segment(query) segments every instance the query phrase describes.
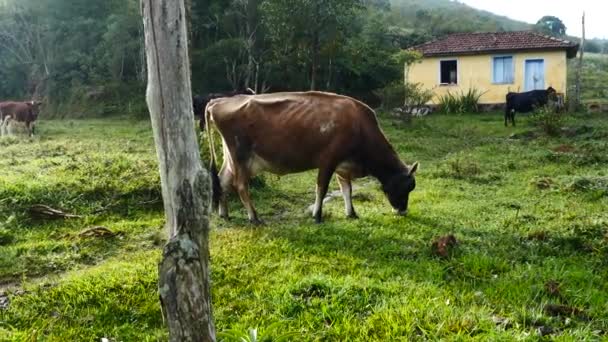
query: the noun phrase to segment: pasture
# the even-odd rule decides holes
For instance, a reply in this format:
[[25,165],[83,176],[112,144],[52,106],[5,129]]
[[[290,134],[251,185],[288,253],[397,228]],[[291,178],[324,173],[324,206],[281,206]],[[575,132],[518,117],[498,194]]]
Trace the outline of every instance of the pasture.
[[[382,116],[383,129],[404,160],[421,162],[416,189],[410,197],[410,214],[406,217],[394,216],[376,181],[365,179],[355,182],[354,201],[360,220],[345,219],[340,196],[325,205],[325,222],[317,226],[305,209],[314,202],[314,172],[280,177],[266,175],[253,184],[253,197],[265,227],[249,226],[246,213],[235,196],[230,202],[232,220],[228,223],[214,216],[211,240],[213,305],[217,330],[258,328],[261,336],[275,337],[291,331],[297,334],[293,341],[500,340],[536,340],[542,337],[566,341],[608,339],[608,121],[606,117],[580,114],[565,123],[570,129],[560,137],[540,135],[520,114],[517,128],[504,128],[502,113],[458,116],[434,115],[406,123]],[[40,121],[35,139],[4,137],[0,140],[0,341],[99,341],[103,336],[115,341],[153,341],[166,339],[157,292],[157,264],[165,238],[159,176],[149,122],[109,119],[104,120]],[[29,208],[40,203],[80,217],[41,220]],[[458,243],[453,249],[438,252],[431,247],[434,240],[453,233]],[[334,180],[331,191],[339,189]]]

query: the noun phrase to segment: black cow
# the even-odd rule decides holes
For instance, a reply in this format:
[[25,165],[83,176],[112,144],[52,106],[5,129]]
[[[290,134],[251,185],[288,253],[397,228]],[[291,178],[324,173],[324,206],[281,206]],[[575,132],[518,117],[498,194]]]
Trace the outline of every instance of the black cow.
[[245,90],[238,90],[229,92],[221,93],[210,93],[204,96],[197,95],[193,96],[193,109],[195,118],[199,119],[199,125],[202,132],[205,128],[205,117],[204,113],[207,105],[212,99],[220,98],[231,97],[238,95],[256,95],[255,91],[250,88],[246,88]]
[[555,88],[550,87],[545,90],[536,90],[520,93],[509,92],[506,96],[505,117],[505,126],[508,126],[508,122],[511,121],[512,125],[515,126],[515,112],[525,113],[533,111],[536,108],[546,105],[550,100],[555,101],[557,100],[557,94]]

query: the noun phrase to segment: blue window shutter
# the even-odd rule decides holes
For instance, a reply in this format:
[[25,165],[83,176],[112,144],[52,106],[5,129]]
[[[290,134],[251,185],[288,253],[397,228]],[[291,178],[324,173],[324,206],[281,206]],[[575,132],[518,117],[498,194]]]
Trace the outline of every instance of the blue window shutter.
[[514,76],[513,59],[510,55],[505,57],[493,57],[493,83],[513,83]]

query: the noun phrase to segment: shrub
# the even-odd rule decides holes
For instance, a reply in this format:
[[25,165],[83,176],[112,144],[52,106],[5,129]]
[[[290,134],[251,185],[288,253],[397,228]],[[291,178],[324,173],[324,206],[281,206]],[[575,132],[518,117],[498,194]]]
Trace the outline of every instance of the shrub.
[[438,95],[439,111],[446,114],[452,114],[475,113],[479,112],[479,102],[481,98],[485,93],[475,88],[469,88],[466,93],[462,90],[460,94],[448,92],[444,95]]
[[413,114],[414,110],[421,108],[425,106],[427,102],[431,101],[434,95],[433,91],[429,89],[424,89],[422,83],[406,83],[404,86],[404,102],[403,102],[405,114]]
[[549,135],[555,135],[559,134],[564,123],[566,118],[565,113],[556,110],[555,106],[545,105],[537,108],[531,117],[531,123],[535,126],[539,128],[545,133]]
[[373,92],[379,97],[381,101],[381,106],[386,109],[390,109],[402,106],[404,102],[404,87],[403,83],[399,82],[394,82],[384,87]]

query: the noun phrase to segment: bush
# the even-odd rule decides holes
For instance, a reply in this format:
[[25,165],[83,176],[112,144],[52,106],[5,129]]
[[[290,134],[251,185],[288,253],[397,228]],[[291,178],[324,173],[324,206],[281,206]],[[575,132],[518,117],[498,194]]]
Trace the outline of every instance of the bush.
[[479,102],[481,98],[485,93],[475,88],[469,88],[466,93],[462,90],[460,94],[448,92],[444,95],[438,95],[439,111],[446,114],[452,114],[475,113],[479,112]]
[[386,109],[390,109],[402,106],[404,103],[404,97],[405,91],[403,83],[399,82],[393,82],[383,88],[374,91],[374,94],[380,98],[382,108]]
[[404,109],[406,114],[413,114],[414,110],[421,108],[425,106],[427,102],[431,101],[434,95],[433,91],[429,89],[424,89],[421,83],[406,83],[404,86]]
[[531,117],[531,122],[534,126],[538,127],[545,133],[549,135],[555,135],[559,134],[564,123],[566,118],[565,113],[558,111],[556,107],[550,105],[546,105],[542,107],[538,107]]

